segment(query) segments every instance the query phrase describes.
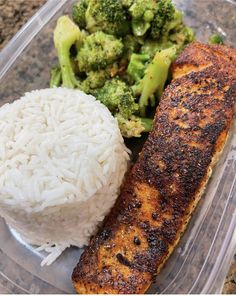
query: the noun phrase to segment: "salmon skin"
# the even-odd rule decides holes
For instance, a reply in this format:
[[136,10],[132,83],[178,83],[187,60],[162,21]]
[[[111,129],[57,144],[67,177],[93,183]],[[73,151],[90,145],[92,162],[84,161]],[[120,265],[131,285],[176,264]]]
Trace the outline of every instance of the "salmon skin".
[[233,119],[236,94],[236,51],[227,47],[217,45],[211,46],[195,42],[188,46],[177,59],[172,67],[173,77],[172,83],[166,88],[156,112],[153,127],[136,163],[129,174],[122,188],[119,198],[96,236],[92,238],[88,247],[86,248],[72,274],[72,281],[77,293],[92,294],[132,294],[143,293],[147,290],[178,242],[202,193],[211,174],[212,168],[216,162],[224,146]]

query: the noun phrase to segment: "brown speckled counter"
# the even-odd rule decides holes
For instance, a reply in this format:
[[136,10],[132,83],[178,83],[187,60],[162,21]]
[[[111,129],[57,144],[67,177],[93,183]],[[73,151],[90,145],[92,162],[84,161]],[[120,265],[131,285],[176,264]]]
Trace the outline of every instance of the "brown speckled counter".
[[[46,0],[0,0],[0,51],[7,43],[21,27],[37,10],[40,6],[46,2]],[[232,261],[231,267],[230,267],[228,275],[225,281],[223,292],[225,294],[236,294],[236,254]],[[7,293],[6,289],[0,285],[0,294]]]
[[0,0],[0,49],[2,49],[7,43],[17,32],[25,23],[31,16],[33,16],[40,6],[46,2],[46,0]]

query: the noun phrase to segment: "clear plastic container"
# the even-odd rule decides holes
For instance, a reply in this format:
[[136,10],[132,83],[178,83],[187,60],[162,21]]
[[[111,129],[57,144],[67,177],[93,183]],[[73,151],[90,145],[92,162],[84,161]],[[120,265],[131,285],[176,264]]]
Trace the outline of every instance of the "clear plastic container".
[[[234,128],[214,173],[185,233],[176,249],[157,278],[156,283],[151,286],[149,292],[154,293],[220,293],[222,288],[227,271],[236,246],[236,178],[236,134]],[[56,62],[56,54],[53,44],[53,28],[58,17],[63,14],[70,13],[73,0],[49,0],[8,44],[0,54],[0,105],[15,100],[26,91],[48,87],[50,67]],[[11,293],[73,293],[70,277],[73,269],[79,259],[82,250],[70,248],[54,263],[48,267],[40,267],[40,263],[44,255],[35,251],[33,246],[28,245],[20,239],[14,231],[8,228],[2,219],[0,219],[0,291],[3,286],[5,291]],[[224,36],[226,42],[232,46],[236,43],[236,2],[228,0],[213,0],[209,1],[199,0],[176,0],[176,5],[185,12],[186,23],[194,28],[200,41],[206,41],[212,32],[218,32]]]

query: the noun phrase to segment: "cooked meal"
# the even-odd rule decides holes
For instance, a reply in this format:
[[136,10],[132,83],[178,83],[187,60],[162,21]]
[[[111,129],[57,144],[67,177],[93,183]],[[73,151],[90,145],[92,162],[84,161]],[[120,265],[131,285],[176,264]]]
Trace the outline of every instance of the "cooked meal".
[[[54,31],[54,43],[59,62],[51,69],[50,88],[30,92],[11,104],[0,107],[0,214],[10,227],[14,228],[26,242],[38,246],[37,250],[48,252],[41,265],[50,264],[69,246],[86,247],[72,275],[72,281],[77,293],[145,293],[179,241],[212,173],[212,169],[217,161],[226,141],[233,119],[236,94],[236,51],[225,46],[221,37],[215,33],[210,37],[207,45],[195,41],[195,34],[184,22],[183,13],[176,9],[171,0],[81,0],[73,4],[72,15],[59,16]],[[134,144],[144,145],[142,150]],[[136,155],[140,152],[135,164]]]
[[5,218],[6,222],[18,232],[26,242],[40,246],[39,250],[45,250],[50,253],[41,264],[49,264],[57,258],[63,250],[71,245],[81,247],[86,244],[116,200],[122,180],[126,171],[129,157],[116,121],[107,108],[93,97],[76,90],[58,88],[33,91],[11,104],[7,104],[0,108],[0,189],[0,215]]
[[223,46],[209,46],[198,43],[193,43],[186,48],[173,65],[173,81],[165,90],[156,113],[152,130],[143,148],[138,160],[127,177],[118,199],[97,235],[90,242],[73,273],[72,278],[75,289],[80,293],[136,294],[145,292],[172,252],[185,229],[195,207],[200,199],[214,166],[225,143],[233,118],[236,93],[236,51]]

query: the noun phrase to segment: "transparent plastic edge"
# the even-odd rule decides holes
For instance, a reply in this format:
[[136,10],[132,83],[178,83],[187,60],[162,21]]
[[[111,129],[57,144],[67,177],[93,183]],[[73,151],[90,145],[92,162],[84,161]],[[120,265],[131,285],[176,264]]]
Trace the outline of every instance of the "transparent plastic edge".
[[[211,245],[204,263],[196,279],[194,284],[190,290],[188,294],[195,294],[196,292],[202,294],[218,294],[222,292],[227,274],[228,273],[231,261],[236,250],[236,209],[232,212],[230,219],[228,217],[228,228],[226,232],[219,252],[211,271],[206,278],[204,286],[201,290],[194,290],[197,286],[199,278],[201,278],[202,274],[210,256],[211,256],[214,251],[215,245],[218,239],[218,235],[222,230],[222,226],[224,222],[227,218],[229,214],[229,203],[228,201],[226,206],[225,206],[222,214],[216,231]],[[231,187],[228,194],[228,198],[233,200],[231,205],[234,205],[236,201],[235,191],[236,187],[235,162],[235,148],[234,150],[232,167],[233,171],[234,177]]]
[[235,211],[227,232],[226,238],[223,243],[221,250],[218,256],[218,258],[210,275],[209,276],[207,281],[202,291],[200,292],[203,294],[221,294],[224,286],[225,279],[229,270],[229,267],[236,250],[236,211]]
[[1,79],[17,58],[26,47],[31,41],[34,37],[42,28],[53,16],[54,14],[58,12],[61,7],[68,1],[66,0],[59,0],[61,1],[53,0],[48,0],[33,16],[18,32],[9,42],[3,49],[0,53],[0,79]]

